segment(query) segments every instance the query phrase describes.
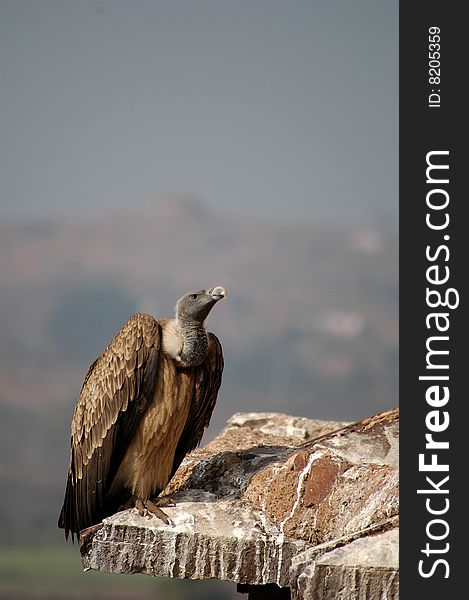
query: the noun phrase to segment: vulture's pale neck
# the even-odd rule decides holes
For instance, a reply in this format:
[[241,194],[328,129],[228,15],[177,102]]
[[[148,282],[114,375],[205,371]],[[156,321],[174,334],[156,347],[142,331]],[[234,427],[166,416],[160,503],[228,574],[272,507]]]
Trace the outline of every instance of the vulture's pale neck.
[[177,321],[183,338],[183,346],[180,355],[181,360],[178,366],[185,367],[193,367],[202,363],[206,359],[208,348],[208,339],[206,330],[203,322],[177,317]]

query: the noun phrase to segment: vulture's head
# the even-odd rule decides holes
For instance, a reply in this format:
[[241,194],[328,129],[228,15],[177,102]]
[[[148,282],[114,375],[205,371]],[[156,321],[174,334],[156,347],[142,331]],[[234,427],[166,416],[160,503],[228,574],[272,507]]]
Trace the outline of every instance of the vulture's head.
[[179,321],[187,322],[192,321],[203,323],[213,307],[219,300],[226,297],[227,293],[225,287],[217,286],[207,290],[201,290],[187,293],[176,303],[176,316]]

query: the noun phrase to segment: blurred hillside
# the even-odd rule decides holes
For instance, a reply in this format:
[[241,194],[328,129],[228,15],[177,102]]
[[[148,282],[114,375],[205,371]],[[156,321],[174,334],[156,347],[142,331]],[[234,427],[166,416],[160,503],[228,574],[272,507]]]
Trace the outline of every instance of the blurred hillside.
[[70,417],[87,368],[129,316],[137,311],[146,311],[158,317],[171,316],[177,299],[188,290],[222,284],[228,288],[228,301],[219,304],[209,318],[208,325],[222,340],[226,361],[223,385],[205,442],[219,430],[230,415],[238,411],[278,411],[314,418],[355,420],[397,404],[398,353],[398,241],[395,231],[321,228],[312,223],[289,223],[213,214],[197,203],[180,199],[157,203],[149,211],[74,220],[3,223],[0,227],[0,481],[0,528],[2,540],[60,539],[55,523],[61,505],[68,459]]

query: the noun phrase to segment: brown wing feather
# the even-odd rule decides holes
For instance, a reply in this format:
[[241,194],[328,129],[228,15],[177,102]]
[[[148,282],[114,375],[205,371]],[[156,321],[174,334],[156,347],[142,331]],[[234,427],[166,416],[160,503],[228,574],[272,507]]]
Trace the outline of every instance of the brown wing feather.
[[91,366],[86,375],[72,420],[71,433],[71,460],[63,507],[59,519],[59,527],[65,528],[65,534],[77,534],[83,529],[99,522],[106,516],[113,513],[126,498],[109,496],[109,490],[125,453],[141,419],[153,397],[159,356],[161,333],[157,321],[149,315],[140,313],[133,316],[114,338],[104,352]]
[[213,333],[208,333],[209,340],[208,357],[196,370],[195,383],[191,408],[182,434],[177,446],[171,473],[171,477],[174,475],[186,454],[198,446],[202,438],[205,429],[208,425],[214,408],[221,383],[224,364],[222,348],[218,339]]

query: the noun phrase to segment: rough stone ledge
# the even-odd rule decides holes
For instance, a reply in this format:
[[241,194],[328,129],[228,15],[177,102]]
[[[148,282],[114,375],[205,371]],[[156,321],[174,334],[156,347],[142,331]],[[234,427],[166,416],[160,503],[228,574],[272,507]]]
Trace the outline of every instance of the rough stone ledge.
[[315,549],[309,549],[292,559],[291,573],[296,579],[295,598],[314,598],[314,600],[348,600],[352,598],[389,600],[399,598],[398,526],[388,531],[357,539],[346,545],[319,555]]
[[204,448],[197,450],[186,458],[165,492],[175,500],[177,506],[164,509],[174,524],[169,526],[154,517],[142,517],[134,510],[123,511],[104,520],[102,527],[81,536],[81,551],[84,568],[117,573],[144,573],[149,575],[199,579],[216,578],[244,584],[261,585],[272,583],[291,589],[292,598],[398,599],[398,451],[399,411],[394,409],[353,424],[320,421],[272,413],[238,413],[231,418],[219,436]]

